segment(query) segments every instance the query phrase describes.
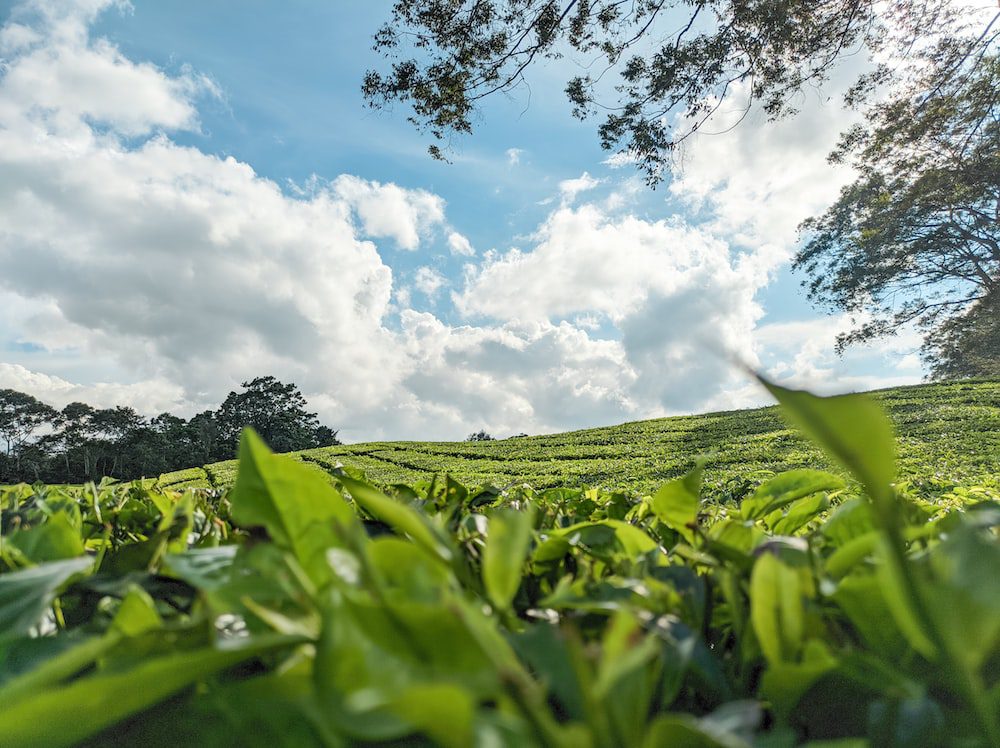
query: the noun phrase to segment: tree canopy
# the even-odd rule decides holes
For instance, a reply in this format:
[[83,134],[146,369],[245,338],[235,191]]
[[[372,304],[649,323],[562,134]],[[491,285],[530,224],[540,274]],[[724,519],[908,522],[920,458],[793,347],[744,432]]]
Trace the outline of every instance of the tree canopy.
[[398,102],[411,106],[410,122],[432,137],[431,154],[443,159],[454,135],[472,132],[476,110],[485,97],[516,89],[540,60],[571,56],[582,72],[567,79],[565,90],[575,115],[584,119],[601,114],[598,134],[602,147],[633,159],[653,187],[667,175],[677,146],[700,129],[720,107],[762,108],[772,119],[793,113],[805,87],[821,85],[844,56],[864,53],[873,62],[848,91],[844,104],[863,110],[863,123],[845,133],[831,159],[852,165],[858,175],[833,206],[803,224],[804,243],[795,260],[812,300],[832,311],[850,312],[856,324],[838,340],[838,349],[916,325],[926,332],[923,352],[935,377],[958,371],[983,371],[960,349],[967,341],[997,338],[996,299],[1000,269],[1000,65],[997,54],[999,13],[989,17],[983,4],[944,0],[396,0],[390,20],[375,36],[375,49],[391,62],[388,70],[369,70],[361,90],[375,108]]
[[6,452],[0,452],[0,483],[41,480],[59,483],[76,483],[108,477],[123,479],[152,477],[171,470],[186,468],[235,457],[237,436],[244,426],[251,426],[279,452],[338,444],[336,431],[320,424],[316,415],[305,410],[306,401],[294,384],[285,384],[272,377],[260,377],[244,383],[242,391],[230,393],[218,410],[200,412],[188,420],[166,412],[148,419],[129,407],[98,408],[76,401],[58,411],[27,394],[13,390],[0,390],[0,438],[6,441]]
[[997,311],[1000,298],[1000,58],[995,51],[968,46],[946,50],[948,65],[931,65],[917,77],[910,95],[892,98],[873,107],[867,120],[846,132],[831,159],[851,164],[859,175],[822,215],[807,220],[802,227],[806,241],[795,259],[795,266],[808,275],[807,288],[812,299],[834,310],[845,310],[854,316],[856,325],[837,340],[840,347],[895,333],[911,323],[928,332],[924,353],[934,376],[983,375],[997,366],[973,366],[985,351],[966,357],[961,350],[974,339],[997,339],[1000,317]]
[[[390,20],[374,35],[374,48],[390,61],[390,70],[368,70],[361,88],[369,104],[377,107],[400,101],[412,107],[411,122],[432,137],[431,155],[445,156],[439,144],[457,134],[472,132],[475,112],[484,98],[522,86],[531,67],[543,60],[571,56],[582,71],[568,80],[564,89],[576,117],[604,116],[598,130],[602,147],[634,157],[653,185],[663,178],[672,151],[739,91],[739,106],[761,105],[772,118],[794,113],[801,89],[823,82],[841,59],[862,49],[897,57],[913,55],[917,41],[967,32],[963,6],[951,0],[658,0],[396,0]],[[870,91],[889,76],[892,68],[886,66],[860,80],[853,96]]]
[[227,450],[235,453],[240,433],[245,426],[251,426],[274,451],[284,452],[339,443],[336,439],[336,432],[320,425],[316,413],[305,412],[306,400],[294,384],[284,384],[270,375],[242,383],[242,391],[230,393],[220,407],[216,414],[220,441]]

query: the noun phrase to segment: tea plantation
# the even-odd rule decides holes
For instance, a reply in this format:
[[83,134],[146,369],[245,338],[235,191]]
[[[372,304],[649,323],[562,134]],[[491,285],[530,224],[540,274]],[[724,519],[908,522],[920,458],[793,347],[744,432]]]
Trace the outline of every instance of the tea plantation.
[[[500,487],[526,483],[535,488],[588,486],[645,493],[689,469],[695,457],[707,457],[705,481],[716,493],[737,498],[772,472],[802,467],[836,469],[834,462],[787,424],[776,407],[758,409],[659,419],[560,434],[479,442],[406,442],[368,443],[311,450],[289,455],[329,473],[344,465],[362,470],[368,479],[379,484],[414,483],[444,472],[468,486],[489,485]],[[888,412],[896,429],[900,460],[899,473],[921,497],[939,496],[957,487],[983,486],[1000,492],[1000,381],[982,381],[918,385],[870,393]],[[162,475],[158,485],[174,488],[192,486],[224,488],[233,484],[237,461],[229,461]]]
[[140,745],[325,746],[377,745],[754,748],[1000,746],[1000,383],[973,381],[827,398],[767,385],[782,407],[637,423],[560,435],[472,444],[369,444],[274,456],[252,431],[244,434],[238,460],[128,484],[0,488],[0,746]]

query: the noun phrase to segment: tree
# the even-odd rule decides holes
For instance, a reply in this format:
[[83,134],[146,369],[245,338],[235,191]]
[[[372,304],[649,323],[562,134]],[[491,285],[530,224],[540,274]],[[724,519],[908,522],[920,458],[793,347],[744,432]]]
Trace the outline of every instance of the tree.
[[908,323],[920,326],[926,334],[924,352],[933,372],[955,371],[948,362],[965,355],[955,345],[995,335],[996,318],[973,310],[993,308],[1000,262],[1000,148],[997,45],[999,13],[987,20],[983,7],[950,0],[396,0],[391,19],[375,36],[375,49],[393,62],[389,71],[368,71],[361,89],[372,107],[402,102],[412,106],[411,122],[434,138],[431,155],[445,156],[437,143],[471,131],[474,114],[483,98],[521,86],[529,69],[543,59],[571,55],[588,71],[567,81],[566,93],[580,119],[604,111],[598,131],[602,146],[633,159],[654,187],[671,167],[671,153],[721,107],[760,107],[773,119],[793,113],[804,87],[821,84],[844,56],[863,51],[879,62],[852,85],[844,103],[863,111],[863,124],[846,132],[831,159],[853,165],[860,175],[827,211],[802,225],[806,243],[795,259],[795,267],[806,274],[810,298],[832,311],[850,311],[856,325],[837,341],[839,347],[893,333]]
[[30,395],[10,389],[1,389],[0,394],[0,437],[6,442],[6,457],[13,456],[16,465],[18,461],[18,451],[25,443],[32,433],[55,416],[55,410]]
[[[738,104],[747,110],[757,102],[774,119],[794,112],[801,89],[823,82],[840,59],[864,47],[885,57],[910,56],[923,39],[964,34],[969,26],[963,6],[946,0],[633,0],[396,0],[390,20],[374,35],[374,48],[392,62],[390,71],[368,70],[361,90],[373,108],[403,101],[413,109],[409,121],[436,141],[428,148],[434,157],[445,157],[439,143],[472,130],[477,107],[484,98],[522,86],[529,69],[541,61],[571,55],[585,72],[568,80],[565,90],[576,117],[583,119],[603,111],[605,120],[597,129],[602,147],[634,157],[652,186],[661,181],[673,150],[724,105],[733,105],[733,92],[740,91]],[[890,65],[858,82],[855,97],[892,77]]]
[[493,441],[495,440],[493,436],[488,433],[484,430],[479,430],[481,431],[473,433],[466,437],[465,441],[470,442]]
[[231,454],[235,451],[241,430],[247,426],[252,427],[274,451],[283,452],[309,448],[316,445],[317,437],[336,445],[336,433],[320,425],[316,414],[305,412],[306,401],[294,384],[284,384],[273,377],[267,375],[242,384],[243,392],[230,392],[215,416],[218,425],[220,444]]
[[974,303],[965,314],[952,317],[941,324],[923,346],[922,355],[930,365],[931,379],[981,378],[1000,378],[1000,298],[1000,293]]
[[1000,294],[1000,57],[995,53],[969,45],[936,49],[934,62],[915,79],[910,94],[874,106],[867,121],[846,132],[831,160],[850,163],[859,174],[825,213],[802,224],[806,240],[793,265],[806,273],[809,296],[827,308],[849,312],[856,324],[838,339],[838,348],[894,333],[912,323],[925,331],[924,356],[936,377],[983,371],[982,359],[990,348],[968,349],[976,341],[996,340],[1000,332],[997,298]]

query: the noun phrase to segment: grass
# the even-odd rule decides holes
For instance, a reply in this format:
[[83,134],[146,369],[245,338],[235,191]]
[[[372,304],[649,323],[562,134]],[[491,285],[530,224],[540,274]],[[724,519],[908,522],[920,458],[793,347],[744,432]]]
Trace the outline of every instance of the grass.
[[[706,484],[718,495],[742,496],[750,486],[773,473],[803,467],[837,470],[826,456],[786,423],[776,407],[647,420],[565,433],[482,442],[373,442],[302,451],[290,455],[327,473],[340,465],[361,469],[369,480],[382,485],[418,482],[444,472],[467,485],[494,485],[500,487],[526,483],[536,488],[586,486],[645,493],[687,470],[698,456],[707,455]],[[871,393],[888,412],[895,426],[899,451],[899,476],[913,493],[924,498],[938,498],[971,485],[997,496],[1000,486],[1000,381],[967,381],[892,388]],[[227,461],[165,474],[158,481],[162,487],[230,487],[235,476],[236,461]]]

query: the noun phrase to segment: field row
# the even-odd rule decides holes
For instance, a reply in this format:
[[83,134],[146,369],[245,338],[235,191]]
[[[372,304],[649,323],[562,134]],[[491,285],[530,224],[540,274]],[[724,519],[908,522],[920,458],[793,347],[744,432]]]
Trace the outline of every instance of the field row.
[[[291,456],[329,472],[343,465],[363,471],[367,478],[379,484],[414,483],[444,472],[467,484],[506,486],[528,483],[537,488],[557,486],[591,486],[644,493],[687,470],[699,456],[706,458],[706,481],[716,489],[740,495],[740,487],[771,473],[801,467],[833,469],[827,457],[788,427],[775,407],[649,420],[574,432],[482,442],[395,442],[346,445],[305,451]],[[1000,382],[968,382],[914,386],[872,393],[888,410],[897,431],[901,479],[908,482],[914,492],[927,497],[942,495],[958,485],[981,485],[1000,491]],[[226,487],[234,481],[236,461],[229,461],[161,476],[160,485],[173,487],[200,486]]]

